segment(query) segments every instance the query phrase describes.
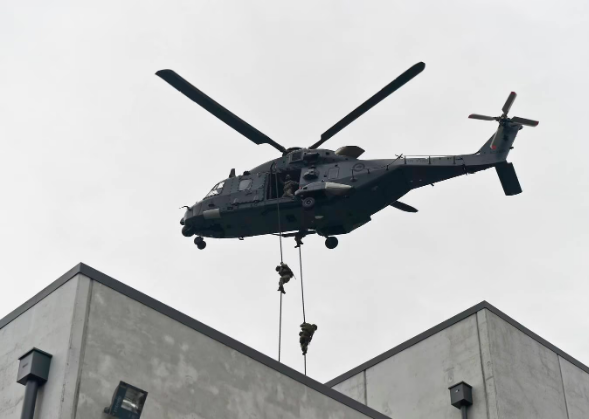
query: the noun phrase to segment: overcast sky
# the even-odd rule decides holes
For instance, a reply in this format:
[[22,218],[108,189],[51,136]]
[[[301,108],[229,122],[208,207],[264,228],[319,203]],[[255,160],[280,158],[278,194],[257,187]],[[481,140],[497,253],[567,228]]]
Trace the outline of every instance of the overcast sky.
[[[494,169],[411,192],[402,200],[420,210],[416,215],[385,208],[362,228],[341,238],[338,249],[326,250],[322,238],[308,237],[303,248],[307,319],[320,326],[308,352],[309,375],[324,382],[485,299],[581,362],[589,365],[589,283],[589,147],[587,143],[589,4],[586,0],[548,1],[248,1],[36,1],[0,2],[0,282],[0,318],[81,261],[273,357],[277,355],[278,303],[276,265],[279,261],[278,239],[270,236],[238,240],[210,240],[204,252],[180,234],[181,205],[191,205],[234,168],[239,174],[279,155],[268,145],[256,146],[193,103],[153,74],[160,69],[171,68],[248,122],[286,147],[311,145],[329,127],[416,62],[425,61],[425,71],[325,144],[331,149],[354,144],[366,149],[363,159],[394,158],[395,154],[447,154],[475,152],[495,130],[494,123],[466,119],[471,112],[497,115],[511,90],[519,94],[510,114],[540,120],[540,126],[521,130],[509,159],[514,162],[524,193],[506,198]],[[301,371],[303,366],[298,343],[298,326],[302,321],[299,281],[290,281],[284,303],[283,362]],[[297,267],[298,257],[292,239],[285,242],[285,262]]]

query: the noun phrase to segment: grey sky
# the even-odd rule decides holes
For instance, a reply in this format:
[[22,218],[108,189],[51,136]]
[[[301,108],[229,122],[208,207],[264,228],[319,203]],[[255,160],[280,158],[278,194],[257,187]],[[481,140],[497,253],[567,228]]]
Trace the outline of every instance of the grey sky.
[[[278,238],[264,237],[236,241],[211,240],[203,253],[180,234],[181,205],[191,205],[235,167],[239,173],[277,156],[269,145],[256,146],[194,104],[153,74],[161,68],[173,69],[249,123],[285,146],[309,145],[338,120],[418,60],[428,65],[423,73],[329,141],[326,146],[358,145],[366,149],[365,158],[387,158],[399,154],[450,154],[476,151],[495,130],[495,124],[466,119],[471,112],[497,115],[510,90],[519,94],[510,114],[540,120],[538,128],[525,128],[518,136],[511,156],[525,193],[505,198],[494,169],[411,192],[402,200],[420,210],[416,215],[391,209],[376,214],[371,223],[341,239],[336,251],[327,251],[321,239],[309,236],[303,249],[307,318],[320,326],[309,352],[309,375],[324,382],[484,299],[581,361],[589,364],[589,307],[587,303],[589,259],[589,174],[587,134],[589,7],[588,1],[297,1],[32,1],[0,2],[0,171],[2,204],[0,222],[0,316],[5,315],[77,263],[84,262],[269,355],[276,356],[278,304],[277,282]],[[284,313],[283,362],[302,371],[297,338],[301,315],[299,281],[288,283]],[[285,242],[287,263],[299,264],[293,241]]]

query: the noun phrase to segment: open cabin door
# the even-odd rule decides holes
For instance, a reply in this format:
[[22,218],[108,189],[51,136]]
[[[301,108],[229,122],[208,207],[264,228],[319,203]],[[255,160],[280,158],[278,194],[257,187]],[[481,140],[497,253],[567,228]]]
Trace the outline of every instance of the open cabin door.
[[[283,198],[284,189],[284,185],[287,180],[287,174],[291,180],[294,180],[300,185],[303,180],[301,176],[301,170],[297,168],[298,169],[291,169],[283,171],[276,173],[271,173],[273,172],[267,174],[268,180],[266,188],[266,197],[270,200],[278,198]],[[292,197],[288,197],[289,200],[292,200]]]

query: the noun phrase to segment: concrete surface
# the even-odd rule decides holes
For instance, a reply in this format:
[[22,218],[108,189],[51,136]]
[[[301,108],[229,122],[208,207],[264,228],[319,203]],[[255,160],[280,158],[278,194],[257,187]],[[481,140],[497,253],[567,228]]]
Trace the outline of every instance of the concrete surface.
[[569,362],[559,357],[565,392],[568,416],[569,419],[585,419],[589,418],[589,375]]
[[460,412],[449,403],[450,397],[448,387],[463,380],[473,386],[473,396],[478,401],[469,411],[469,419],[486,419],[486,400],[483,381],[476,316],[472,316],[430,337],[371,368],[366,371],[366,381],[368,406],[394,418],[413,419],[456,419]]
[[333,388],[338,391],[359,402],[365,404],[367,403],[366,396],[366,372],[362,371],[354,376],[334,386]]
[[473,386],[474,405],[469,409],[468,417],[472,419],[589,419],[589,373],[565,359],[543,344],[529,332],[524,331],[485,308],[460,321],[383,360],[375,364],[369,362],[367,369],[335,385],[335,389],[362,402],[362,387],[365,386],[367,405],[392,417],[405,419],[432,418],[459,418],[459,412],[449,405],[448,385],[464,380]]
[[366,416],[202,334],[96,282],[93,285],[76,417],[87,419],[104,419],[102,411],[110,402],[114,390],[120,379],[149,392],[142,419],[227,419],[251,418],[360,419]]
[[72,417],[73,400],[71,396],[75,389],[78,372],[77,354],[82,344],[82,330],[90,280],[78,275],[8,324],[0,330],[0,419],[20,419],[25,387],[15,382],[19,366],[18,358],[30,349],[36,347],[53,355],[48,381],[40,390],[37,402],[36,417],[46,419],[68,419]]
[[519,418],[550,419],[567,419],[567,414],[563,386],[558,358],[556,354],[492,313],[488,312],[487,317],[489,332],[489,342],[497,395],[497,408],[500,419]]
[[[488,419],[499,419],[499,414],[497,408],[497,398],[494,373],[493,368],[493,364],[490,351],[489,336],[489,328],[487,320],[489,311],[484,309],[476,312],[479,337],[479,342],[481,353],[481,359],[483,371],[484,387],[487,403],[487,407],[486,405]],[[478,399],[473,401],[478,404]]]

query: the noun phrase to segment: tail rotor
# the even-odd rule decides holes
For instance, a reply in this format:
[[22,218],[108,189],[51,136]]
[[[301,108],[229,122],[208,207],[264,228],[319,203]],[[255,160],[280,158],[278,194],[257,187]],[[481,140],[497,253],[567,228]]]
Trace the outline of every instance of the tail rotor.
[[495,117],[477,114],[468,115],[470,119],[489,121],[495,121],[499,122],[500,126],[495,135],[491,143],[491,149],[495,150],[497,147],[497,139],[500,138],[501,132],[503,131],[502,127],[508,122],[509,122],[523,126],[535,127],[540,123],[537,121],[518,117],[508,118],[508,114],[517,96],[516,92],[511,92],[502,108],[503,112],[501,116]]
[[499,122],[507,120],[517,124],[527,126],[534,127],[538,125],[539,121],[532,120],[518,117],[508,118],[508,114],[517,96],[516,92],[511,92],[502,108],[503,114],[498,117],[485,116],[487,115],[473,114],[469,115],[469,118],[472,119],[488,121],[497,121]]

